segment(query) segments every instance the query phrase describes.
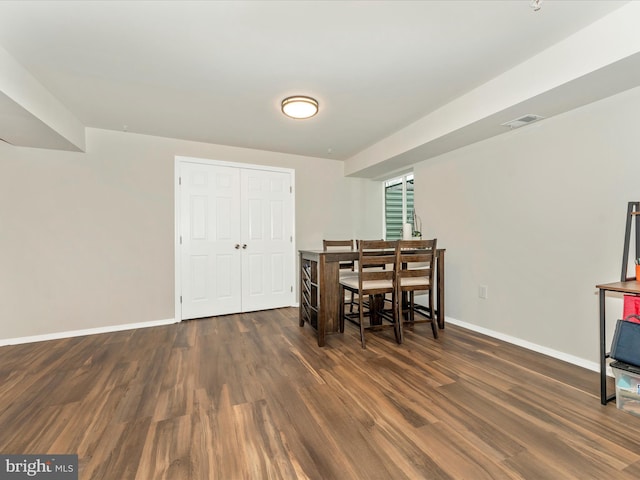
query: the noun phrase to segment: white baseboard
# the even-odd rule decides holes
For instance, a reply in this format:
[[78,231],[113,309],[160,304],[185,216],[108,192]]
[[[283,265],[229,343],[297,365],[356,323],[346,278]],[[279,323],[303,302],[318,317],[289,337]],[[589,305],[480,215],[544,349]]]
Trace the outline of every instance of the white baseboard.
[[596,362],[589,361],[584,359],[542,346],[514,337],[498,332],[481,327],[446,316],[446,322],[504,341],[540,353],[596,372],[600,372],[600,365]]
[[174,319],[161,320],[117,325],[80,330],[57,332],[49,334],[22,337],[6,339],[0,339],[0,346],[14,345],[30,343],[67,338],[73,337],[90,335],[142,328],[161,326],[177,323]]

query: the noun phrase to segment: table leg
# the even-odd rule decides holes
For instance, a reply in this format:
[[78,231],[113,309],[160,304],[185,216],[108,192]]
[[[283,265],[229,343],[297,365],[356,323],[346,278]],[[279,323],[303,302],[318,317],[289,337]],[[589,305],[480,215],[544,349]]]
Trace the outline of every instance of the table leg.
[[383,321],[382,317],[379,312],[380,312],[384,309],[385,299],[384,295],[369,295],[370,321],[370,325],[382,325]]

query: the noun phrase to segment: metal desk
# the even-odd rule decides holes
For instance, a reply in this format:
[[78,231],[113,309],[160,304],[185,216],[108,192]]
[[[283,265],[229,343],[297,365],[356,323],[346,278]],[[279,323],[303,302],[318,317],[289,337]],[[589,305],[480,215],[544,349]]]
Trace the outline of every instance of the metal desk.
[[611,356],[607,350],[606,339],[606,319],[605,304],[606,292],[617,292],[625,294],[640,295],[640,282],[633,280],[626,280],[628,281],[596,285],[599,290],[599,323],[600,331],[599,335],[600,343],[600,389],[601,403],[605,405],[616,397],[615,392],[608,396],[607,389],[607,377],[606,372],[607,364],[606,360]]

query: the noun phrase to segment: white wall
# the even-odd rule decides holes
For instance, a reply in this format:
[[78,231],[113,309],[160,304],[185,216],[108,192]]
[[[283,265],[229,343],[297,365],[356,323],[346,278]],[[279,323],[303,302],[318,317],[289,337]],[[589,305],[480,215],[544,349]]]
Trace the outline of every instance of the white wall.
[[[619,281],[627,202],[640,200],[640,132],[636,114],[640,107],[640,87],[581,108],[420,163],[414,169],[416,181],[416,208],[423,221],[423,236],[438,238],[439,247],[446,248],[446,297],[447,317],[589,362],[598,362],[598,301],[596,284]],[[608,300],[609,334],[622,309],[621,299]],[[479,285],[488,285],[488,300],[478,298]]]
[[[320,248],[322,237],[378,237],[382,231],[379,182],[344,177],[342,162],[87,128],[87,153],[81,153],[14,147],[0,142],[0,250],[2,257],[0,272],[0,340],[171,319],[174,315],[174,156],[178,155],[275,166],[296,169],[296,248]],[[364,207],[369,198],[375,198],[376,209],[368,212]]]

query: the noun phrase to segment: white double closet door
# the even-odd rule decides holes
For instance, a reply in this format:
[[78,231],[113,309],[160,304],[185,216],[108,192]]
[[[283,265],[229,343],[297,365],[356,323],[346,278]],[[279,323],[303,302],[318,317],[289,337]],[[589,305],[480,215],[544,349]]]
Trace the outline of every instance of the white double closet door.
[[240,167],[222,162],[212,164],[193,161],[179,160],[179,236],[179,279],[181,320],[288,306],[293,304],[294,257],[292,171]]

